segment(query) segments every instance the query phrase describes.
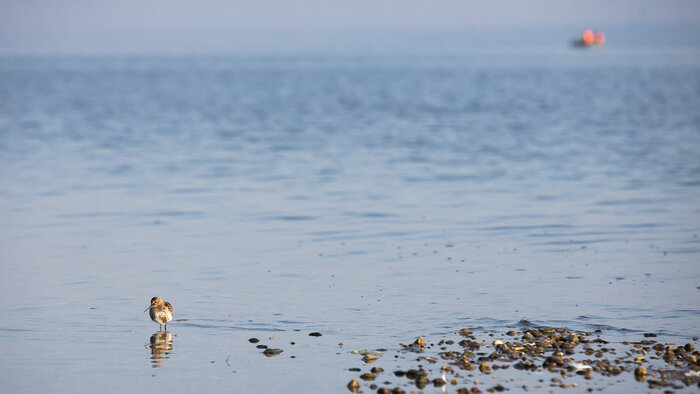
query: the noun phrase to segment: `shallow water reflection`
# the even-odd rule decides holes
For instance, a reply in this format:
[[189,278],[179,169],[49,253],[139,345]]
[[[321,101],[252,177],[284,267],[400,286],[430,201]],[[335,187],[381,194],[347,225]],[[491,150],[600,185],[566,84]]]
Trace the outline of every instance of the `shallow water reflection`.
[[153,368],[162,368],[164,360],[169,359],[169,355],[173,348],[173,336],[170,332],[164,331],[159,331],[151,335],[149,348],[151,349],[151,362]]

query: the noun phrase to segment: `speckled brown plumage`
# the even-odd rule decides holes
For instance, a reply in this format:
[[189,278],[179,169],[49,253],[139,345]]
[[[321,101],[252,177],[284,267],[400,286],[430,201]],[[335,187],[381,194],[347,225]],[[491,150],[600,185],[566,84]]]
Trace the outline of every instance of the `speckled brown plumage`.
[[164,324],[167,332],[167,323],[172,320],[173,316],[173,310],[172,305],[168,302],[163,301],[160,297],[153,297],[151,300],[151,305],[144,311],[149,311],[150,316],[153,321],[159,324],[159,331]]

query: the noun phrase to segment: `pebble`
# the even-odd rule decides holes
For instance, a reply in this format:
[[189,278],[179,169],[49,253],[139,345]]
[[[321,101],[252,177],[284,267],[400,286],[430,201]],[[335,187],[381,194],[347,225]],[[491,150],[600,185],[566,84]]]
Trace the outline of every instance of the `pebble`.
[[314,337],[319,337],[323,335],[319,332],[312,332],[307,335]]
[[488,363],[484,362],[482,362],[479,367],[479,369],[482,373],[487,374],[491,373],[491,367]]
[[430,382],[430,380],[425,376],[419,376],[415,381],[415,385],[420,389],[422,389],[426,387]]
[[[603,331],[597,329],[595,334],[556,328],[535,328],[531,327],[520,332],[508,331],[508,341],[493,338],[503,335],[496,332],[474,334],[470,329],[463,329],[456,333],[465,338],[456,341],[445,337],[435,339],[436,347],[422,336],[409,345],[400,344],[404,348],[393,353],[392,359],[403,360],[414,368],[403,370],[394,370],[392,374],[385,375],[384,388],[377,389],[368,378],[377,376],[384,369],[373,367],[370,374],[357,370],[361,384],[377,392],[394,393],[396,389],[386,388],[397,383],[403,386],[412,385],[418,390],[423,390],[430,385],[439,387],[451,384],[457,393],[480,392],[473,372],[478,368],[481,373],[488,375],[498,384],[485,390],[492,392],[514,389],[504,387],[502,383],[516,382],[518,371],[541,373],[557,373],[551,380],[551,387],[563,389],[580,387],[584,390],[592,391],[599,387],[592,381],[607,377],[622,383],[625,379],[646,381],[650,388],[663,387],[669,389],[700,385],[700,365],[694,343],[679,344],[662,344],[650,339],[622,342],[616,348],[607,347],[609,342],[602,338]],[[375,361],[383,353],[363,350],[351,352],[365,356],[361,359],[367,363]],[[459,386],[460,381],[471,381],[474,386],[470,389]],[[584,377],[576,382],[562,380],[577,375]],[[509,369],[510,365],[514,368],[494,376],[492,371]],[[411,357],[409,352],[420,352],[420,357]],[[491,337],[489,341],[482,340]]]
[[459,331],[460,336],[461,335],[464,336],[468,336],[473,334],[472,331],[466,328],[464,328]]
[[545,360],[543,364],[543,367],[547,368],[554,367],[564,366],[566,363],[562,357],[560,356],[550,356],[545,359]]
[[366,354],[363,358],[362,360],[366,363],[372,363],[376,361],[377,360],[377,356],[372,354]]
[[268,357],[270,357],[278,355],[282,353],[284,351],[280,349],[269,348],[265,350],[264,350],[263,354]]
[[426,344],[425,340],[423,336],[419,336],[414,342],[414,345],[416,345],[421,347],[425,347],[426,345]]
[[359,392],[360,388],[360,384],[356,379],[352,379],[347,385],[348,389],[352,392],[356,393]]
[[646,377],[648,374],[648,373],[647,369],[643,366],[639,366],[634,370],[635,377],[638,381],[641,380],[643,381]]
[[374,381],[376,378],[376,374],[372,373],[365,373],[361,375],[360,374],[360,378],[363,380],[368,381]]

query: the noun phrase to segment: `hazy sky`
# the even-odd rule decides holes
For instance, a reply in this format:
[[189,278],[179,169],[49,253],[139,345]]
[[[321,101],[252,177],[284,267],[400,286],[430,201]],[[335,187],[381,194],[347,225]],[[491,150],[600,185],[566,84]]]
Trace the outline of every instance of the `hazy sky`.
[[572,36],[584,28],[619,29],[642,25],[668,27],[690,26],[695,34],[700,23],[700,0],[578,0],[522,0],[356,0],[352,1],[286,0],[225,1],[220,0],[0,0],[0,52],[87,52],[230,51],[260,48],[295,48],[306,49],[325,46],[399,42],[404,38],[408,41],[432,36],[437,41],[441,34],[455,34],[481,31],[496,37],[502,31],[505,35],[531,31],[570,31]]

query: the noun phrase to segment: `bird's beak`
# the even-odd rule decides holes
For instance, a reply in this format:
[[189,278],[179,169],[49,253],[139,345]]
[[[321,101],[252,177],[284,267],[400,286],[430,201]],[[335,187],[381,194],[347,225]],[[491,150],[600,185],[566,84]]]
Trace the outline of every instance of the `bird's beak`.
[[153,307],[151,306],[147,307],[144,311],[144,313]]

